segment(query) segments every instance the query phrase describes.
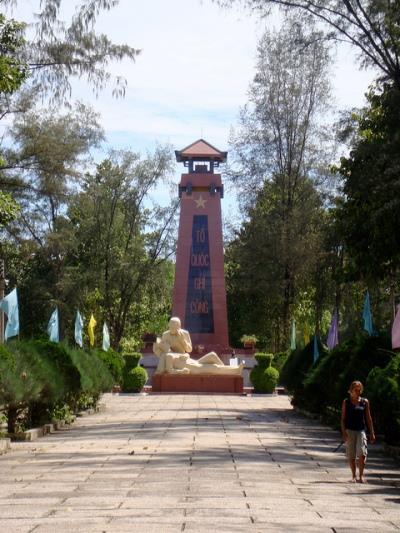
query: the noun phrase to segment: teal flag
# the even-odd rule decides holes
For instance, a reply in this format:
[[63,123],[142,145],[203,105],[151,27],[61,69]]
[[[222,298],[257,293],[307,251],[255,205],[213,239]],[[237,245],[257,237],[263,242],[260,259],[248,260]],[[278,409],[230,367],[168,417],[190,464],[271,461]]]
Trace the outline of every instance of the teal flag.
[[76,314],[75,325],[75,341],[82,349],[83,345],[83,320],[82,316],[78,310]]
[[374,327],[373,322],[371,310],[370,301],[369,291],[367,290],[365,298],[363,312],[362,316],[364,321],[364,325],[363,328],[368,332],[369,336],[375,336],[377,333]]
[[296,324],[294,319],[292,323],[291,338],[290,349],[294,351],[295,349],[296,351]]
[[319,351],[318,344],[317,335],[314,335],[313,348],[313,359],[314,363],[318,360],[320,356]]
[[0,301],[0,308],[7,316],[7,324],[5,330],[4,336],[5,340],[11,337],[15,336],[19,334],[19,314],[18,303],[17,290],[15,287],[9,294]]
[[58,308],[56,307],[51,316],[47,327],[47,331],[49,336],[50,341],[58,343],[59,341],[59,321]]
[[110,342],[109,331],[106,323],[104,321],[103,328],[103,338],[102,349],[107,352],[110,347]]

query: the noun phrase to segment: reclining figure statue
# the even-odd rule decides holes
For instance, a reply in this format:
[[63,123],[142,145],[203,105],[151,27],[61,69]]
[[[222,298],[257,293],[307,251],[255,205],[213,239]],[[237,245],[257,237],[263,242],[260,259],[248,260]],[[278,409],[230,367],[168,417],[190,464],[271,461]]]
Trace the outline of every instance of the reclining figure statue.
[[225,365],[215,352],[210,352],[203,356],[197,360],[192,359],[189,354],[192,350],[192,345],[189,332],[182,329],[180,319],[176,317],[172,317],[169,322],[169,330],[163,333],[162,337],[157,339],[153,346],[153,351],[159,358],[159,362],[156,371],[158,373],[203,374],[242,375],[243,363],[237,366],[229,366]]

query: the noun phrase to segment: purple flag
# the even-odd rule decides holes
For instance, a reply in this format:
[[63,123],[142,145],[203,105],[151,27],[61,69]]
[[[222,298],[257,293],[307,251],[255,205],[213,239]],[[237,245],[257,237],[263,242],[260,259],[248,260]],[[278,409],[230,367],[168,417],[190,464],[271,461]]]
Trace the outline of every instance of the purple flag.
[[327,342],[328,349],[331,350],[339,343],[338,336],[338,313],[336,308],[333,313],[331,325],[328,333]]
[[392,349],[400,348],[400,305],[398,306],[397,307],[397,311],[392,327]]

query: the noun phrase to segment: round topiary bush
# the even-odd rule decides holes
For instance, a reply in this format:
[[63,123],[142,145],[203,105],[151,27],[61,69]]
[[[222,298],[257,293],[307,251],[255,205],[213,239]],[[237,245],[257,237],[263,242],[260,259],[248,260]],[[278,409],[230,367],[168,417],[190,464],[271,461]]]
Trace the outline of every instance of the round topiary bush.
[[147,381],[148,377],[146,370],[139,366],[134,368],[133,368],[127,372],[124,376],[123,388],[124,392],[140,392]]
[[279,376],[279,371],[272,367],[264,367],[256,366],[251,370],[250,375],[250,379],[254,387],[254,393],[273,393],[278,382]]

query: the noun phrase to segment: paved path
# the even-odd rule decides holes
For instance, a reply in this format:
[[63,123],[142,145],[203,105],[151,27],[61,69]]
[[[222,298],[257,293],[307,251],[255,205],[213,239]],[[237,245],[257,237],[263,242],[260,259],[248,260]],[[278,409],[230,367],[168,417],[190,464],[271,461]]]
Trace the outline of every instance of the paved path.
[[285,396],[267,396],[255,397],[212,395],[105,395],[106,412],[79,419],[71,429],[60,431],[34,442],[13,444],[12,452],[0,457],[0,529],[1,533],[126,532],[209,532],[328,531],[400,531],[400,474],[393,462],[382,456],[377,448],[371,452],[368,465],[369,485],[351,484],[343,452],[332,452],[338,443],[338,434],[294,413]]

